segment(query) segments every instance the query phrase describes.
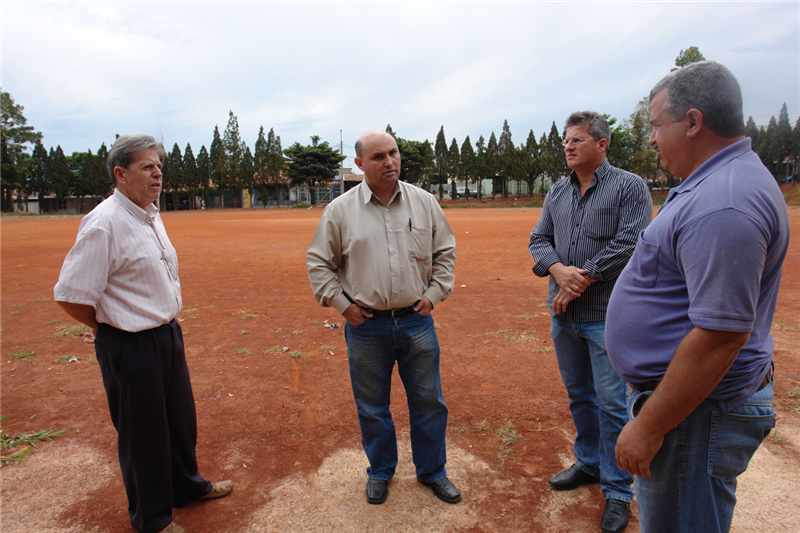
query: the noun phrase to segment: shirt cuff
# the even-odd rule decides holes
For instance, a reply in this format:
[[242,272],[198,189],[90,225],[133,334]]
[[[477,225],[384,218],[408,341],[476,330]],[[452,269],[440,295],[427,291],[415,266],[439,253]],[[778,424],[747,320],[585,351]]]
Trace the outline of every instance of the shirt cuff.
[[352,303],[345,295],[343,292],[342,292],[333,299],[331,306],[335,308],[342,315]]

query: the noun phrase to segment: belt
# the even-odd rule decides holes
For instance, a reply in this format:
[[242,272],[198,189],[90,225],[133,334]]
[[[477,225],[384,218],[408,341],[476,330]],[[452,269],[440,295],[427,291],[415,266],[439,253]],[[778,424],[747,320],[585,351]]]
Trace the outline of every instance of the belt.
[[406,307],[387,310],[366,309],[375,316],[382,317],[390,317],[397,318],[402,317],[415,312],[414,308],[416,304]]
[[[657,387],[661,381],[648,381],[650,382],[636,383],[630,383],[630,386],[635,390],[639,392],[654,391]],[[770,382],[773,376],[774,372],[774,367],[771,367],[765,376],[758,388],[757,391],[764,389]]]

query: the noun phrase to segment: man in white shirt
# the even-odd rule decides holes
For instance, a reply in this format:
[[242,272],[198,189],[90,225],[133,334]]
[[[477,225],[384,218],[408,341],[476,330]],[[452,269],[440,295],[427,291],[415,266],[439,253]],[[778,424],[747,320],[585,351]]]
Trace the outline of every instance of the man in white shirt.
[[352,387],[358,411],[363,447],[370,463],[366,493],[367,503],[380,504],[385,502],[398,459],[395,428],[389,408],[392,370],[396,361],[405,388],[409,407],[411,447],[418,480],[432,489],[437,498],[449,503],[459,502],[461,494],[447,477],[445,436],[448,411],[442,395],[439,365],[439,346],[431,314],[432,308],[452,292],[454,283],[455,238],[440,207],[430,193],[400,181],[400,154],[394,137],[381,131],[367,131],[357,142],[355,163],[364,173],[364,181],[329,204],[322,216],[307,254],[309,278],[316,298],[322,306],[335,308],[347,320],[345,330]]
[[232,492],[233,484],[230,480],[211,484],[199,474],[195,452],[197,435],[195,406],[185,357],[181,328],[175,319],[182,306],[177,256],[168,238],[157,208],[153,204],[159,197],[162,185],[161,160],[166,154],[163,145],[148,135],[124,135],[117,139],[108,155],[108,168],[116,188],[114,194],[99,205],[82,220],[76,242],[66,258],[54,291],[55,299],[67,314],[92,328],[87,338],[94,341],[113,424],[118,432],[118,454],[128,501],[132,528],[141,533],[181,533],[186,531],[172,521],[172,508],[185,506],[197,500],[221,497]]

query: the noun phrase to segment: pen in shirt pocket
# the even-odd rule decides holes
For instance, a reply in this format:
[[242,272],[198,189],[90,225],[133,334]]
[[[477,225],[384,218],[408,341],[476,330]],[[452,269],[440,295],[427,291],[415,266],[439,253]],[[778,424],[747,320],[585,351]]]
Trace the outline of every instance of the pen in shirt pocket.
[[409,230],[411,233],[412,229],[412,222],[410,217],[409,219],[409,223],[408,224]]

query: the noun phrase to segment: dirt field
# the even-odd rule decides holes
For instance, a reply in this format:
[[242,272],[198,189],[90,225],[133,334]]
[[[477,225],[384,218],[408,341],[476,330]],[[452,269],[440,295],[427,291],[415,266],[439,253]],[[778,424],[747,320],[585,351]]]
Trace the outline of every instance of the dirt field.
[[[397,379],[392,401],[401,444],[401,461],[386,504],[372,507],[364,499],[366,459],[361,451],[356,412],[350,389],[343,330],[324,326],[344,322],[334,310],[320,308],[313,299],[305,271],[304,254],[322,210],[224,210],[166,213],[163,220],[179,255],[184,304],[181,316],[199,419],[198,457],[203,475],[214,480],[231,478],[237,483],[231,497],[176,510],[174,519],[192,533],[217,532],[400,532],[483,533],[596,531],[604,504],[598,485],[563,493],[551,492],[545,481],[571,463],[572,426],[550,339],[545,280],[534,277],[525,245],[541,210],[533,208],[459,209],[453,204],[446,211],[458,241],[455,293],[434,311],[441,346],[444,395],[449,407],[448,472],[465,497],[457,506],[441,502],[415,480],[408,444],[408,420],[402,388]],[[3,217],[1,228],[2,334],[0,367],[3,427],[8,432],[66,428],[68,433],[44,444],[21,465],[2,468],[2,532],[130,532],[113,431],[93,348],[64,332],[73,323],[51,299],[61,263],[75,239],[80,217]],[[800,228],[800,209],[790,208],[793,236],[774,325],[778,429],[761,448],[741,481],[734,532],[797,532],[800,485]],[[639,532],[635,505],[629,533]],[[34,351],[30,357],[12,357]]]

